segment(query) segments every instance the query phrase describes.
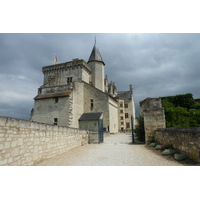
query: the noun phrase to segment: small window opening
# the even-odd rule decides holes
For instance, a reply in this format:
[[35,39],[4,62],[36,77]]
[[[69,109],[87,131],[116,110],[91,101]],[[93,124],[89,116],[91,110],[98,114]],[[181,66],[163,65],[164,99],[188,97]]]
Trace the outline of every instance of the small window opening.
[[57,125],[58,123],[58,118],[54,118],[54,125]]
[[90,106],[92,110],[94,106],[94,102],[92,98],[90,101]]
[[58,99],[60,98],[56,97],[55,99],[55,103],[58,103]]
[[67,80],[67,84],[71,83],[73,79],[71,78],[73,77],[68,77]]

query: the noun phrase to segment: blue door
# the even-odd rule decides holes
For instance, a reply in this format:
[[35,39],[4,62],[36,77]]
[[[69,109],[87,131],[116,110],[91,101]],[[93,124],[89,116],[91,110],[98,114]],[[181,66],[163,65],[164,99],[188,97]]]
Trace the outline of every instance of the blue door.
[[103,143],[104,137],[103,124],[103,119],[99,119],[98,126],[98,134],[99,138],[98,136],[99,140],[99,143]]

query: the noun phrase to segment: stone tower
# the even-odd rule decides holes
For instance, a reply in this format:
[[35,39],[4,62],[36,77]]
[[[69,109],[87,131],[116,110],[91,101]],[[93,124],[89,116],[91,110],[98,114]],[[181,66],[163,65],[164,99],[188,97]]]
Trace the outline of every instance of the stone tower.
[[105,64],[99,51],[96,45],[96,41],[95,43],[90,56],[87,64],[91,67],[92,74],[91,75],[91,84],[98,89],[104,92],[105,91],[104,82],[104,68]]

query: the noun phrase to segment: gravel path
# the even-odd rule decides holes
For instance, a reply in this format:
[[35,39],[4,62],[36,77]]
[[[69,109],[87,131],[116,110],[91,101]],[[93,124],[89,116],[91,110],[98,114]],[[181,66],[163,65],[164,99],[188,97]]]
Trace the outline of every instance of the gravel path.
[[156,154],[152,151],[146,148],[144,144],[133,144],[135,145],[130,144],[132,140],[130,133],[119,133],[117,134],[111,135],[108,137],[104,138],[104,143],[100,144],[92,144],[79,147],[76,148],[52,158],[44,161],[36,165],[39,166],[184,166],[176,161],[166,159],[166,158]]

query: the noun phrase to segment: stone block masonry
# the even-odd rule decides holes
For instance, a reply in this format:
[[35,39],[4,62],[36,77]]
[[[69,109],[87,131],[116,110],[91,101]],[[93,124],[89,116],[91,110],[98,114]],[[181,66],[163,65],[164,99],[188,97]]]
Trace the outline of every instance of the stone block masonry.
[[171,145],[174,147],[173,148],[184,154],[198,162],[200,162],[200,127],[196,127],[190,128],[192,127],[188,128],[173,128],[157,129],[155,132],[155,138],[156,142],[161,143],[159,144]]
[[147,144],[150,139],[154,138],[154,134],[156,129],[160,128],[164,128],[166,127],[165,118],[165,114],[164,109],[162,106],[161,99],[159,98],[148,98],[140,102],[141,115],[144,117],[144,122],[145,136],[145,140]]
[[144,113],[144,117],[145,133],[145,138],[146,144],[150,139],[154,138],[154,134],[156,129],[159,128],[165,128],[165,118],[164,109],[156,109],[154,110],[145,110]]
[[13,166],[22,166],[33,165],[38,162],[52,157],[65,152],[76,147],[88,144],[88,132],[85,130],[75,129],[66,127],[56,126],[39,123],[17,119],[14,118],[0,117],[0,166],[6,166],[10,165]]

